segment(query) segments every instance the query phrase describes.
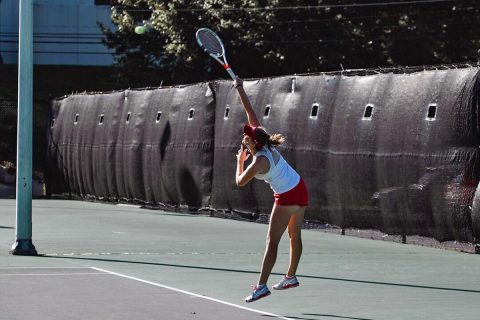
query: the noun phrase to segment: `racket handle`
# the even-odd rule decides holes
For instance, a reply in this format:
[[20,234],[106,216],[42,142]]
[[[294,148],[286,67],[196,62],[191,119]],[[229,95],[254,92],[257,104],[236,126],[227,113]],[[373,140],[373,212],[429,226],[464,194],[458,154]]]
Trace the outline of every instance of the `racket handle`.
[[225,69],[228,73],[232,79],[232,80],[236,80],[237,77],[231,68],[227,66]]

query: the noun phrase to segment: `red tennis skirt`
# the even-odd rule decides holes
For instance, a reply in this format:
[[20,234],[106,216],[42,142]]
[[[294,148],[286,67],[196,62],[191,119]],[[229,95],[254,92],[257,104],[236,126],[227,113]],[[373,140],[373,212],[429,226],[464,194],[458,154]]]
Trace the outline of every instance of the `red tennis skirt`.
[[279,194],[275,193],[274,196],[276,205],[281,205],[286,206],[297,205],[305,208],[308,204],[308,191],[306,185],[301,177],[299,183],[292,189],[286,192]]

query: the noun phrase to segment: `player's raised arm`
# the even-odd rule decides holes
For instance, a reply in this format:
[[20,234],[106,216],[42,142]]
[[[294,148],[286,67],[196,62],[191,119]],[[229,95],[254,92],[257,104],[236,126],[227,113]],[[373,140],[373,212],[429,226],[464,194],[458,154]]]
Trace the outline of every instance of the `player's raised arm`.
[[238,92],[241,100],[241,102],[247,115],[248,122],[250,126],[255,127],[257,127],[261,125],[256,116],[248,97],[243,87],[243,81],[241,78],[237,77],[234,82],[234,85]]

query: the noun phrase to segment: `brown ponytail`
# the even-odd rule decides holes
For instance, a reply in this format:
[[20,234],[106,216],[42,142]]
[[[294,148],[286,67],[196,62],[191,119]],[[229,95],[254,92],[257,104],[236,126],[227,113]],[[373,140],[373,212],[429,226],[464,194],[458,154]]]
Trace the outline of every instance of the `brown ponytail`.
[[276,134],[269,135],[264,128],[260,127],[259,126],[255,132],[255,140],[259,142],[260,144],[265,145],[269,148],[272,146],[276,147],[280,145],[286,141],[286,139],[284,135],[276,133]]
[[285,136],[281,134],[277,133],[275,134],[270,135],[268,142],[269,145],[275,146],[275,147],[280,145],[284,143],[286,140]]

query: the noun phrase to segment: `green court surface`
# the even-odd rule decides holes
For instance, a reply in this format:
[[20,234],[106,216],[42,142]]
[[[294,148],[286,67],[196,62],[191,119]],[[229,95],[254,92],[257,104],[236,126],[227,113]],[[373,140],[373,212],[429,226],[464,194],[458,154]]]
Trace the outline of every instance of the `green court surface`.
[[[13,256],[7,253],[15,239],[15,200],[0,200],[0,319],[219,319],[356,319],[360,320],[401,319],[480,319],[480,256],[439,249],[364,239],[308,230],[302,231],[304,250],[298,273],[301,287],[284,291],[275,291],[267,298],[248,304],[243,301],[257,279],[264,249],[267,225],[202,216],[141,209],[136,207],[63,200],[33,200],[33,242],[40,256],[34,257]],[[278,260],[268,284],[273,285],[286,270],[288,259],[288,237],[286,233],[280,245]]]

